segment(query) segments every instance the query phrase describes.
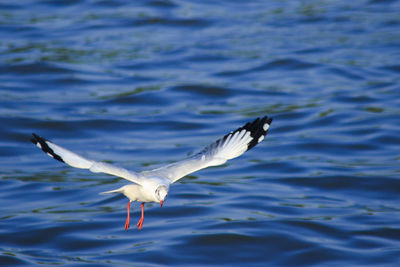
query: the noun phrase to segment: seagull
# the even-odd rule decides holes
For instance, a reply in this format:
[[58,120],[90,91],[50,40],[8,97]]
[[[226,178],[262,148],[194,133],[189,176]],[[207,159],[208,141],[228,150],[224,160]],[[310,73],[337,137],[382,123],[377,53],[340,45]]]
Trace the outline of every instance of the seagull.
[[116,193],[120,193],[126,196],[129,200],[127,207],[127,216],[125,224],[125,230],[128,230],[130,225],[130,204],[135,201],[141,202],[141,217],[137,224],[138,230],[142,229],[144,218],[144,204],[148,202],[160,203],[161,208],[168,193],[170,185],[187,175],[196,171],[212,166],[222,165],[228,160],[238,157],[248,150],[252,148],[262,141],[268,132],[272,119],[266,116],[247,123],[243,126],[227,134],[213,143],[207,146],[198,153],[183,160],[155,169],[138,173],[107,163],[90,160],[53,143],[33,132],[31,141],[51,157],[72,167],[84,169],[88,169],[92,172],[97,173],[104,173],[124,178],[132,183],[110,191],[102,192],[102,194]]

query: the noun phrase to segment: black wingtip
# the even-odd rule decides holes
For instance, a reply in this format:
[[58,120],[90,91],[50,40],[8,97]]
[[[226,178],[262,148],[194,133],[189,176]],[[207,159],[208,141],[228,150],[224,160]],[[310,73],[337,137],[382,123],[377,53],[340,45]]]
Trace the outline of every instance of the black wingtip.
[[30,139],[31,142],[36,145],[38,144],[38,140],[41,139],[45,140],[45,139],[41,137],[34,133],[32,133],[32,137],[34,137]]
[[58,155],[54,153],[53,149],[51,149],[47,143],[48,140],[34,133],[32,133],[33,138],[30,139],[32,143],[38,146],[42,149],[42,151],[46,153],[55,159],[59,161],[64,163],[64,160]]
[[247,150],[249,150],[255,146],[262,141],[267,134],[268,132],[269,126],[267,129],[263,129],[266,124],[270,125],[273,119],[268,117],[269,116],[265,116],[261,118],[256,118],[253,122],[249,123],[248,123],[241,129],[244,129],[250,132],[250,135],[253,139],[249,142]]

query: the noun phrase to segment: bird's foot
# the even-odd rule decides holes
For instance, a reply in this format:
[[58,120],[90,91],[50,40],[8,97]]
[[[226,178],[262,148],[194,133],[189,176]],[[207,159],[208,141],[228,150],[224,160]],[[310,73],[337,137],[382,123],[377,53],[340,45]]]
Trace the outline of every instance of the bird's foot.
[[137,226],[140,231],[141,230],[143,225],[144,218],[142,218],[138,221]]
[[127,216],[125,224],[125,229],[127,232],[129,228],[130,218],[130,210],[129,212],[130,206],[130,200],[127,205]]

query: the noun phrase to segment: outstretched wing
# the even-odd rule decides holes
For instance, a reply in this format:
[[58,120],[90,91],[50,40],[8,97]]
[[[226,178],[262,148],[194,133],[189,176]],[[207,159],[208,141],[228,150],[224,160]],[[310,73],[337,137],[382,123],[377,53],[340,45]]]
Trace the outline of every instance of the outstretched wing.
[[87,169],[95,173],[101,172],[120,177],[128,180],[137,184],[140,184],[140,179],[136,173],[127,170],[123,168],[117,167],[107,163],[102,162],[98,162],[91,160],[85,158],[72,152],[53,143],[33,133],[31,141],[46,153],[50,156],[57,160],[76,168]]
[[149,171],[145,171],[141,173],[145,176],[149,176],[154,175],[166,177],[172,183],[191,173],[204,168],[224,164],[227,160],[235,158],[241,155],[246,151],[252,148],[263,140],[267,133],[272,120],[273,119],[266,116],[262,118],[258,118],[252,122],[250,122],[223,137],[205,148],[200,152],[184,160],[164,166],[160,168]]

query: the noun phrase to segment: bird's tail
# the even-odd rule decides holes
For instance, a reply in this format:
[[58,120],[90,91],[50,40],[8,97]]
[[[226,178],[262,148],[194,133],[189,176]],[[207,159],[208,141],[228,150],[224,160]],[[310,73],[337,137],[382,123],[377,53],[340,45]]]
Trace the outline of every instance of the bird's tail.
[[120,188],[113,190],[102,192],[99,194],[103,194],[118,193],[123,193],[123,189],[124,190],[122,186],[121,188]]

